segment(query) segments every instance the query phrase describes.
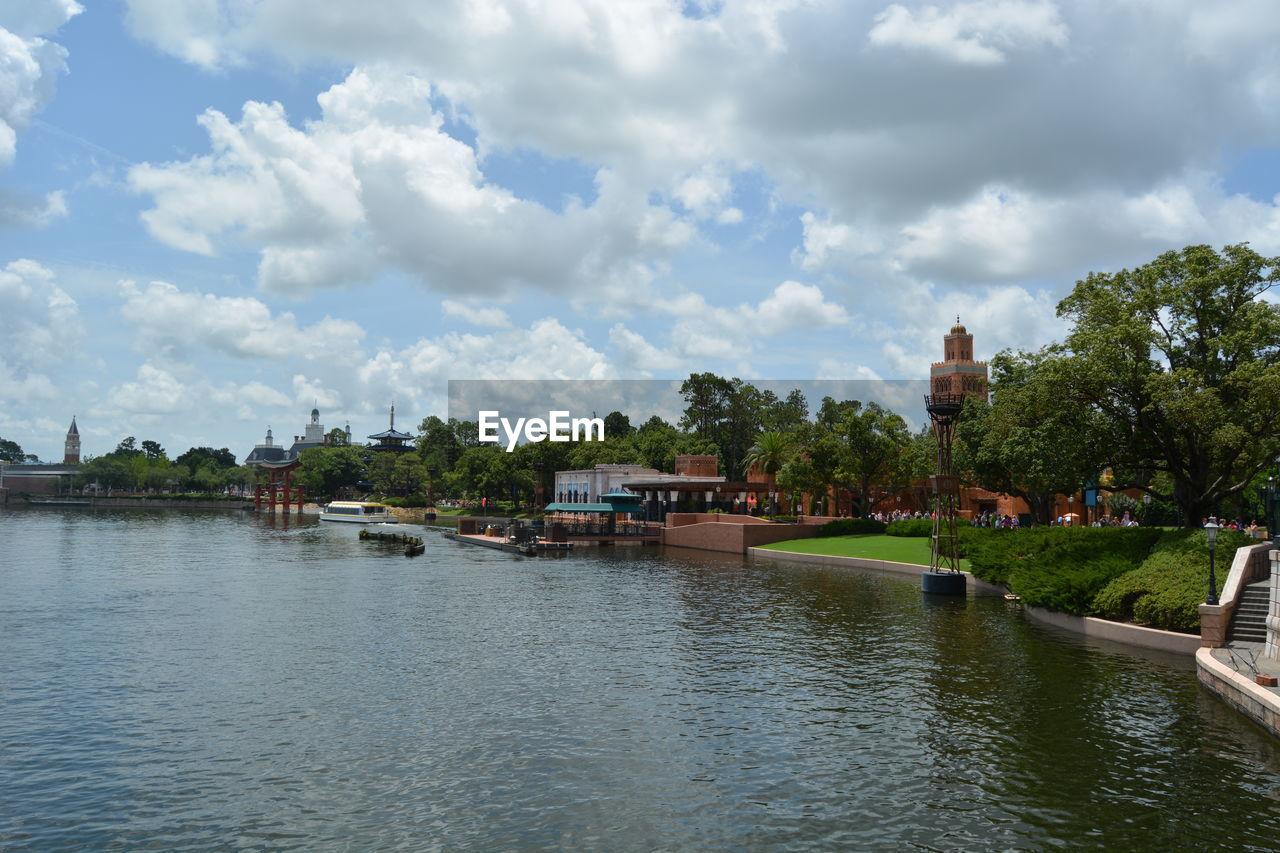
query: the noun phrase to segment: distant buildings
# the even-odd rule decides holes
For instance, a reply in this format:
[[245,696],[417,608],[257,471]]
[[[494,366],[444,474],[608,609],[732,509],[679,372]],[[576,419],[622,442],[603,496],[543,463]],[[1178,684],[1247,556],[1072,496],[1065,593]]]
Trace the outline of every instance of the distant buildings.
[[[303,451],[309,448],[327,446],[328,440],[323,426],[319,421],[319,408],[312,408],[310,422],[305,426],[303,435],[295,435],[293,444],[288,448],[274,442],[272,431],[269,426],[264,442],[255,446],[243,463],[249,465],[261,463],[285,463],[298,459]],[[350,440],[350,430],[348,426],[347,436]]]
[[54,495],[69,492],[71,488],[71,480],[80,462],[80,438],[74,415],[65,439],[63,463],[29,463],[0,465],[0,494],[15,493],[24,493],[36,495]]

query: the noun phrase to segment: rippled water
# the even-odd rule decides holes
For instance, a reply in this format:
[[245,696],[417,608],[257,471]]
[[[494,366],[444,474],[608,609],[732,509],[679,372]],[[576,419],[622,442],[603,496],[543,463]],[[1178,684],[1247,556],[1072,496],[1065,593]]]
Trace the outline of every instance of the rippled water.
[[925,600],[914,580],[654,549],[599,549],[564,559],[521,559],[427,536],[428,554],[413,560],[356,539],[354,527],[223,512],[0,510],[0,849],[820,850],[843,849],[1275,849],[1280,767],[1276,743],[1197,686],[1189,661],[1094,644],[1031,624],[1000,599]]

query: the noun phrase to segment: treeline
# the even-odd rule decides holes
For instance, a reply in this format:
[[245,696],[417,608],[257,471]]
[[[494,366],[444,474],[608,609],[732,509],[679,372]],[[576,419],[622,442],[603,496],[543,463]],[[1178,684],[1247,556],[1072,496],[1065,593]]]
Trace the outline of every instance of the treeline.
[[164,448],[154,440],[143,440],[140,444],[134,436],[127,436],[112,452],[87,459],[80,464],[73,483],[78,488],[95,485],[104,491],[155,492],[163,491],[214,494],[231,489],[249,489],[254,483],[258,473],[255,469],[237,465],[235,455],[227,448],[215,449],[207,447],[191,448],[171,461]]
[[671,473],[679,454],[717,455],[720,470],[730,481],[744,481],[753,465],[760,473],[776,475],[780,493],[791,497],[789,508],[812,512],[852,511],[857,516],[887,495],[922,484],[934,461],[933,441],[927,430],[913,435],[902,417],[876,404],[823,397],[814,413],[798,388],[784,398],[739,379],[704,373],[691,375],[679,389],[686,406],[678,425],[654,416],[636,426],[620,411],[606,415],[604,441],[525,443],[509,453],[497,445],[479,443],[476,423],[430,416],[421,422],[414,452],[400,454],[373,453],[360,446],[315,448],[304,452],[297,480],[313,495],[331,495],[360,490],[422,503],[444,498],[532,503],[541,489],[544,503],[553,500],[555,471],[590,469],[604,463],[633,464]]
[[[1038,523],[1048,522],[1057,497],[1100,487],[1116,515],[1128,510],[1144,523],[1199,525],[1207,515],[1262,518],[1264,494],[1280,487],[1274,479],[1280,447],[1280,306],[1263,298],[1280,277],[1280,258],[1266,258],[1242,244],[1227,247],[1189,246],[1132,270],[1090,274],[1058,305],[1058,314],[1071,325],[1065,339],[1033,352],[1002,351],[990,361],[991,400],[968,399],[957,426],[956,471],[965,483],[1025,499]],[[428,417],[421,422],[414,451],[401,454],[375,453],[333,432],[330,446],[304,451],[297,479],[316,499],[354,493],[390,496],[423,503],[443,497],[531,502],[539,491],[550,502],[556,470],[590,469],[600,463],[634,464],[671,472],[678,454],[715,454],[728,480],[745,480],[750,469],[774,476],[782,495],[800,499],[799,511],[864,515],[886,497],[908,493],[914,506],[927,506],[924,485],[937,454],[927,425],[913,434],[902,416],[871,401],[821,399],[814,410],[799,389],[781,397],[739,379],[697,372],[682,383],[683,415],[675,425],[654,416],[636,426],[620,411],[606,415],[604,442],[530,442],[509,453],[494,444],[479,445],[476,423]],[[254,471],[238,467],[231,451],[195,447],[170,462],[158,443],[128,437],[112,453],[84,462],[78,481],[116,488],[214,491],[254,483]],[[21,461],[27,457],[15,443],[0,439],[0,458]]]

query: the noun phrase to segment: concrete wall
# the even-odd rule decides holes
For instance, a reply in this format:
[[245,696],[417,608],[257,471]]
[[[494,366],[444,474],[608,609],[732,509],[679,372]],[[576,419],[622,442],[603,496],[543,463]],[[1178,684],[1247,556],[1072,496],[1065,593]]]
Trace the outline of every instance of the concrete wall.
[[1215,657],[1213,648],[1201,648],[1196,653],[1197,676],[1200,682],[1229,705],[1267,729],[1270,734],[1280,737],[1280,699],[1273,690],[1262,686]]
[[1195,654],[1202,643],[1198,635],[1167,631],[1090,617],[1081,617],[1033,607],[1023,607],[1027,616],[1035,621],[1061,628],[1078,634],[1140,647],[1190,655]]
[[[916,564],[865,558],[795,553],[757,548],[751,548],[748,553],[752,558],[838,567],[873,570],[914,577],[918,577],[928,570],[927,566]],[[961,572],[965,575],[967,588],[976,594],[989,595],[1003,595],[1009,591],[1005,587],[988,583],[967,572]]]
[[767,525],[778,526],[767,519],[736,514],[720,513],[668,513],[666,523],[669,528],[701,523],[718,523],[742,525]]
[[[682,516],[680,524],[662,528],[662,544],[697,549],[743,554],[751,547],[770,543],[814,536],[820,525],[792,524],[779,524],[746,516],[721,516],[717,514],[681,513],[668,516],[669,525],[674,515]],[[699,516],[715,520],[698,521]]]

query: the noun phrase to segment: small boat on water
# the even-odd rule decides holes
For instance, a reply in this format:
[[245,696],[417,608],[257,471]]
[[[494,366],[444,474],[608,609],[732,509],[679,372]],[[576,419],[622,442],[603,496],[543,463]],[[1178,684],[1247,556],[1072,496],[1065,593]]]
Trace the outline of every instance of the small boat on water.
[[335,501],[323,506],[319,519],[329,521],[370,524],[371,523],[398,523],[397,517],[390,514],[389,509],[386,505],[378,503],[349,501]]

